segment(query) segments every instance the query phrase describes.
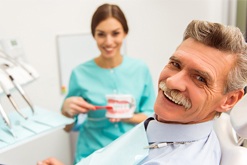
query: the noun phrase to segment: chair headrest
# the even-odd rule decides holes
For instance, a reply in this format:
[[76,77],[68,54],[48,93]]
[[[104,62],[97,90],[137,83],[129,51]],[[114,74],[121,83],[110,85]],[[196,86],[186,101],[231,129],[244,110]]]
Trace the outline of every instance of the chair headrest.
[[230,113],[230,117],[231,123],[234,129],[239,136],[245,139],[247,138],[247,95],[244,95],[242,99],[234,106]]

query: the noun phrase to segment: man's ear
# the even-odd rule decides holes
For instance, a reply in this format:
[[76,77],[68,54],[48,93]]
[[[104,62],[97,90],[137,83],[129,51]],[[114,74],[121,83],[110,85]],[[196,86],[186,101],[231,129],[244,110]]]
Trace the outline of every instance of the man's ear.
[[226,94],[224,100],[223,98],[222,102],[216,110],[218,112],[224,112],[228,111],[233,108],[236,103],[244,96],[244,90],[235,90],[237,91],[233,91]]

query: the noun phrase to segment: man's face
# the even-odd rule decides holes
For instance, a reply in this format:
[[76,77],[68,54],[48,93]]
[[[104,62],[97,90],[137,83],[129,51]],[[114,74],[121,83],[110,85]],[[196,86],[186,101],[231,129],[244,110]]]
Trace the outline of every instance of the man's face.
[[222,107],[227,97],[224,93],[224,89],[228,73],[233,66],[235,60],[232,56],[213,48],[209,47],[198,42],[190,38],[181,43],[175,52],[171,57],[169,62],[161,72],[159,80],[159,89],[154,108],[158,121],[177,123],[197,123],[210,120],[214,118],[216,112],[222,111]]

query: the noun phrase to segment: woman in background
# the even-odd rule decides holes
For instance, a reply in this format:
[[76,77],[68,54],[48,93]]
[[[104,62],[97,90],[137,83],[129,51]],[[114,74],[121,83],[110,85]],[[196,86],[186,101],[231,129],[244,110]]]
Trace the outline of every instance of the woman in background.
[[[95,151],[107,145],[120,136],[132,128],[137,124],[143,121],[149,116],[153,115],[153,108],[155,97],[154,89],[150,72],[146,64],[139,60],[120,54],[120,50],[123,42],[128,33],[128,25],[124,14],[117,5],[109,4],[103,4],[97,8],[92,18],[91,27],[91,32],[95,40],[100,51],[100,55],[97,57],[79,65],[73,70],[70,78],[69,91],[64,101],[62,108],[62,112],[66,117],[76,118],[73,127],[66,127],[75,130],[79,130],[79,135],[76,147],[75,164]],[[131,95],[135,100],[135,108],[133,117],[124,119],[116,118],[106,118],[106,109],[100,110],[96,110],[96,106],[107,105],[106,95],[108,94],[118,95],[125,94]],[[78,117],[80,113],[86,115],[85,120],[81,123]]]

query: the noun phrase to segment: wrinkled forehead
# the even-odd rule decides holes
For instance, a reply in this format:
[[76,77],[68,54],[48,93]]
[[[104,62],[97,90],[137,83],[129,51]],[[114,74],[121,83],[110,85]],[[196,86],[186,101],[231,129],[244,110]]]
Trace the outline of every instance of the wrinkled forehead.
[[188,56],[191,56],[191,58],[201,58],[201,59],[213,64],[214,63],[219,63],[224,62],[232,66],[234,66],[237,58],[237,55],[235,54],[229,53],[231,52],[222,51],[213,47],[208,46],[195,40],[196,39],[188,38],[181,43],[176,50],[175,53],[179,53],[184,54]]
[[210,47],[192,39],[188,39],[184,41],[183,41],[173,54],[173,57],[179,60],[183,65],[188,67],[191,69],[200,70],[204,72],[208,72],[209,75],[214,74],[212,75],[214,78],[218,78],[215,76],[219,76],[223,74],[225,77],[229,72],[235,65],[236,61],[236,56],[232,54],[226,52],[220,51],[218,49]]

